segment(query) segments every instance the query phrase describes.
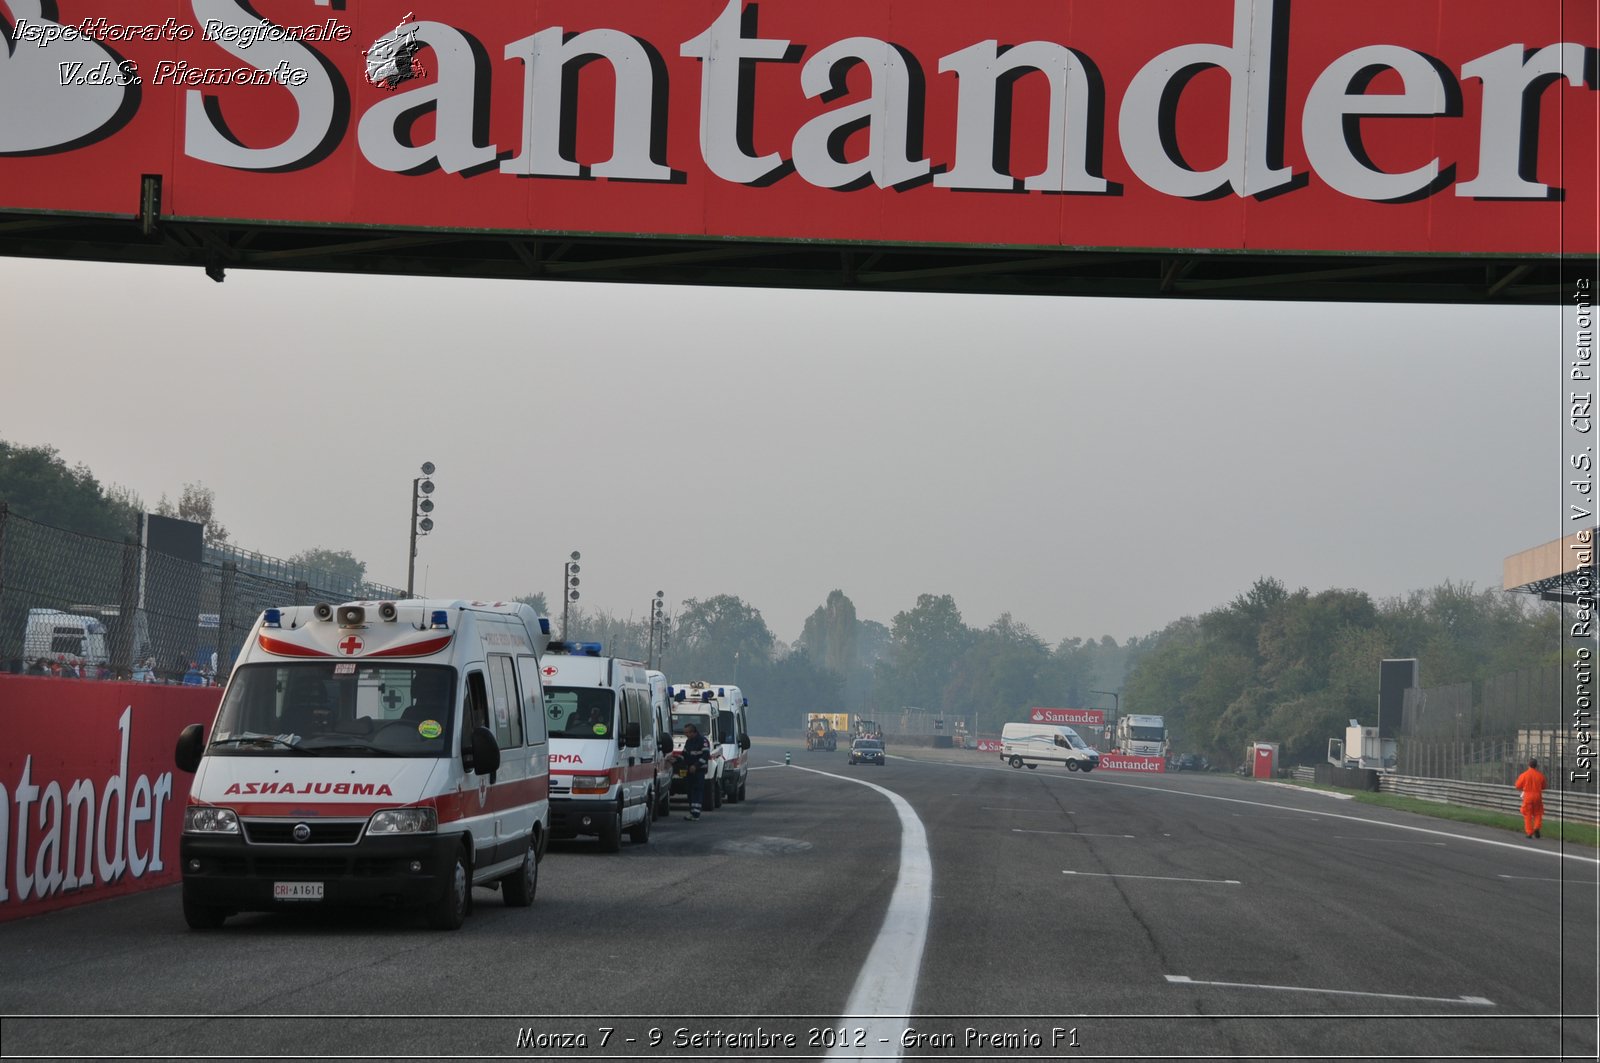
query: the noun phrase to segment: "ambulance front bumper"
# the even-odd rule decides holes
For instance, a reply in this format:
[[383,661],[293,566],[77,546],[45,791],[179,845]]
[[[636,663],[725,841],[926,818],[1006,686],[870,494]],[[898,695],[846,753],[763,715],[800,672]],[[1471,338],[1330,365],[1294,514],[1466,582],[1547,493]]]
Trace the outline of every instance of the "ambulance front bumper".
[[561,839],[568,839],[582,835],[598,835],[603,824],[616,817],[617,804],[614,797],[586,799],[580,798],[561,798],[552,796],[550,801],[551,823],[551,837]]
[[437,900],[443,893],[460,845],[460,835],[435,833],[363,838],[349,845],[281,844],[251,844],[237,836],[183,835],[179,844],[184,895],[194,903],[236,910],[278,910],[319,906],[418,906]]

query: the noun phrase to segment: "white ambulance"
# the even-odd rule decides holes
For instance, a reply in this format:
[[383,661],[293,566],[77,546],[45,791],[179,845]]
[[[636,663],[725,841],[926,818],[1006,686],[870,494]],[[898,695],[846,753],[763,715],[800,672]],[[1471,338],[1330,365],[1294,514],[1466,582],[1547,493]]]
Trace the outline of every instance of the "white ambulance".
[[623,831],[636,844],[648,843],[658,801],[656,777],[659,763],[665,759],[651,710],[650,687],[645,664],[601,655],[601,644],[593,642],[551,642],[541,667],[550,739],[552,832],[556,838],[596,835],[602,852],[618,852]]
[[[683,724],[692,722],[711,745],[703,807],[709,809],[720,807],[724,800],[738,802],[744,799],[747,785],[749,740],[744,723],[746,700],[737,686],[697,681],[672,687],[672,710],[671,721],[674,749],[681,752],[684,746]],[[687,794],[687,773],[680,769],[674,780],[673,794]]]
[[671,685],[663,672],[651,669],[647,672],[651,702],[651,714],[657,747],[661,751],[656,762],[656,817],[664,817],[670,814],[670,801],[675,762],[669,755],[673,750],[671,719]]
[[717,683],[705,685],[716,690],[717,719],[715,730],[709,733],[722,748],[723,766],[721,777],[721,797],[731,803],[742,802],[746,796],[750,757],[748,753],[750,743],[746,719],[748,700],[737,685]]
[[539,657],[549,625],[525,604],[411,600],[268,608],[249,632],[208,737],[199,723],[185,729],[176,747],[178,767],[194,773],[180,846],[184,916],[195,929],[216,928],[233,912],[347,904],[422,908],[439,929],[456,929],[471,907],[473,886],[497,887],[510,907],[531,905],[550,828],[548,747]]
[[1081,739],[1072,727],[1057,725],[1012,722],[1003,725],[1001,759],[1013,767],[1034,769],[1041,763],[1063,764],[1067,770],[1088,772],[1099,766],[1100,754]]

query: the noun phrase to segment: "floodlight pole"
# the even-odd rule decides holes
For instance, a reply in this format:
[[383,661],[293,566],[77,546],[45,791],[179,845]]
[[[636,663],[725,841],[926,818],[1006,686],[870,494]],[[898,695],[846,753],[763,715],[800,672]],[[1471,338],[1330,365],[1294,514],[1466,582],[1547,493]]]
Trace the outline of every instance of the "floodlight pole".
[[414,597],[414,575],[415,561],[417,554],[417,540],[418,536],[417,521],[417,508],[419,500],[419,486],[423,477],[418,477],[413,479],[413,494],[409,513],[410,531],[406,596],[409,599]]

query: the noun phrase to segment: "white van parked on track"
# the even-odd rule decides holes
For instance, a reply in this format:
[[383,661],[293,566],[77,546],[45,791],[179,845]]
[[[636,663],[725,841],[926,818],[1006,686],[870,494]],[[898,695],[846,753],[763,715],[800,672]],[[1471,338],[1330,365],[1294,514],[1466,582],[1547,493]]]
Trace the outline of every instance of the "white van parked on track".
[[531,905],[550,828],[548,740],[539,655],[549,623],[522,604],[415,600],[269,608],[250,630],[206,741],[201,724],[186,727],[177,744],[177,764],[194,775],[180,843],[184,915],[194,929],[216,928],[233,912],[327,905],[413,906],[423,908],[437,928],[457,929],[470,908],[473,886],[497,887],[510,907]]
[[1096,750],[1086,744],[1070,726],[1016,722],[1003,725],[1001,759],[1015,768],[1027,767],[1031,770],[1042,764],[1064,764],[1068,771],[1090,771],[1099,765],[1100,755]]
[[651,707],[651,693],[646,666],[640,663],[600,655],[601,644],[593,642],[551,642],[542,668],[550,738],[552,829],[556,838],[596,835],[602,851],[617,852],[623,830],[634,843],[648,843],[658,800],[656,777],[659,763],[664,760]]

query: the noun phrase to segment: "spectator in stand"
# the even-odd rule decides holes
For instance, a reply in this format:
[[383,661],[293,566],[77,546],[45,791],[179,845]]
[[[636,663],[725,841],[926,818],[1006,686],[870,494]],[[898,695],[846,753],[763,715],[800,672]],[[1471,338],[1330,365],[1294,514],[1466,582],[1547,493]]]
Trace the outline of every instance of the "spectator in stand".
[[47,676],[51,673],[48,665],[44,658],[38,658],[30,663],[25,674],[32,676]]
[[147,657],[137,666],[133,673],[133,681],[143,683],[156,683],[155,662],[154,657]]
[[205,677],[200,670],[197,662],[191,661],[187,670],[182,678],[182,685],[189,686],[202,686],[206,685]]

